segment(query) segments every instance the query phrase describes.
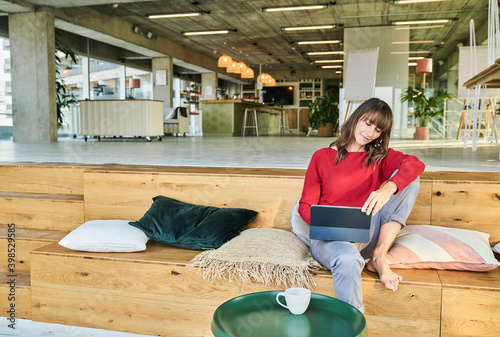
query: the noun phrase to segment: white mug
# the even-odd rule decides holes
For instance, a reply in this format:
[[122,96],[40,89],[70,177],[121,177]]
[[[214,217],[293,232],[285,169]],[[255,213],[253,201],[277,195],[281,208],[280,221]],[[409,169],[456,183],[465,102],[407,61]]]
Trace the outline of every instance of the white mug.
[[[281,292],[277,294],[276,299],[279,305],[283,306],[283,307],[288,309],[292,314],[296,315],[300,315],[304,313],[307,309],[310,301],[311,295],[310,290],[303,288],[290,288],[285,290],[285,292]],[[286,305],[282,303],[279,299],[280,295],[285,297]]]

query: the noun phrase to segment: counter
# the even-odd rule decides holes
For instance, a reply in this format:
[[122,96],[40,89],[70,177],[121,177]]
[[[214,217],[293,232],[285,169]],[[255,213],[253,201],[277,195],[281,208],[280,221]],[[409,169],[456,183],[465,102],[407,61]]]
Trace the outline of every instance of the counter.
[[284,113],[284,109],[274,106],[269,106],[254,102],[241,99],[228,99],[224,100],[202,100],[202,129],[204,135],[233,136],[241,136],[242,125],[245,108],[256,109],[257,113],[257,120],[259,135],[280,135],[280,121],[281,113]]

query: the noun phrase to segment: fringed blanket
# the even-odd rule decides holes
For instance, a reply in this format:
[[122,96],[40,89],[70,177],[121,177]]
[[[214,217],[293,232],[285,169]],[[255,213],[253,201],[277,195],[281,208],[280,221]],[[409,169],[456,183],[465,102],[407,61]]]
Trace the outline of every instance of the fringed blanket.
[[312,258],[309,248],[291,232],[283,230],[270,228],[255,228],[246,230],[236,237],[215,250],[205,251],[196,256],[189,264],[206,280],[211,281],[223,279],[235,280],[242,283],[258,282],[268,285],[313,288],[316,284],[310,272],[313,269],[322,267]]

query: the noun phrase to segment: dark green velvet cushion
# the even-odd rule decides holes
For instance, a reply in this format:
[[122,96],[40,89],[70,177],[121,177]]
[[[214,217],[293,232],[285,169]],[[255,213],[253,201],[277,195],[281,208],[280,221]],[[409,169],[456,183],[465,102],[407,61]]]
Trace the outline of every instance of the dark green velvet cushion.
[[153,198],[154,202],[152,206],[140,220],[136,222],[130,222],[129,224],[142,230],[150,238],[157,241],[179,247],[198,250],[216,248],[238,235],[255,218],[258,213],[252,210],[236,208],[221,208],[191,204],[163,196],[158,196]]

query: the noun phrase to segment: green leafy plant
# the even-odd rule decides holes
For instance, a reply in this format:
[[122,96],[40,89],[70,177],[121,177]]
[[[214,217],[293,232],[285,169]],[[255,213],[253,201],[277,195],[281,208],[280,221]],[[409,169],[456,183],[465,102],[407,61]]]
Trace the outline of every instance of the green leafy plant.
[[311,125],[312,129],[317,129],[321,123],[324,127],[328,123],[333,123],[334,131],[338,126],[339,113],[338,106],[338,100],[336,95],[331,91],[326,91],[323,97],[317,97],[309,106],[309,112],[308,116],[310,125]]
[[419,121],[419,126],[427,126],[427,125],[433,117],[443,115],[442,107],[445,100],[453,98],[450,94],[437,92],[433,93],[429,90],[408,88],[403,93],[401,97],[401,102],[412,102],[414,109],[414,115]]
[[225,98],[226,90],[224,87],[217,87],[217,93],[219,97],[223,99]]
[[62,52],[64,55],[64,60],[69,58],[72,64],[77,64],[77,59],[76,54],[68,47],[63,46],[56,38],[55,56],[56,64],[56,93],[57,117],[58,129],[62,129],[64,127],[63,122],[63,109],[67,108],[78,103],[77,97],[71,93],[69,93],[64,80],[60,74],[59,69],[62,65],[63,59],[59,56],[59,52]]

